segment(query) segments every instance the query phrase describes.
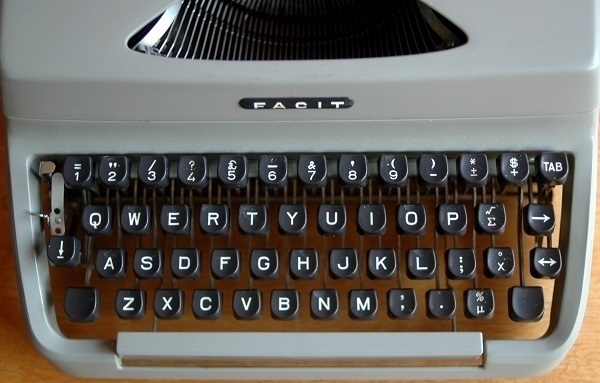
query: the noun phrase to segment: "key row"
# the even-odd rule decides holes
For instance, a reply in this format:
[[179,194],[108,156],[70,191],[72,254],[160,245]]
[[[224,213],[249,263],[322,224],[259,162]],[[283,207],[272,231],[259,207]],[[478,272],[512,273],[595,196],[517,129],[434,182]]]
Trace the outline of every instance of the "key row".
[[[116,189],[126,189],[131,181],[131,161],[127,155],[101,156],[97,168],[97,179],[106,187]],[[217,157],[216,177],[223,188],[243,188],[247,186],[249,175],[249,159],[240,154],[224,154]],[[297,157],[295,165],[298,179],[301,185],[307,188],[321,188],[327,184],[329,177],[329,160],[324,154],[304,154]],[[369,174],[369,160],[365,154],[342,154],[330,160],[337,161],[337,180],[344,187],[363,187],[367,185]],[[444,187],[448,182],[450,167],[447,155],[439,153],[420,154],[416,162],[419,185],[430,187]],[[456,174],[461,185],[478,187],[486,185],[490,173],[487,155],[482,153],[464,153],[456,157]],[[70,156],[65,158],[62,170],[67,187],[75,189],[88,189],[93,187],[96,181],[96,168],[94,159],[89,156]],[[379,183],[387,187],[405,187],[409,177],[409,162],[406,154],[383,154],[378,157],[376,166]],[[171,161],[164,155],[140,156],[137,165],[137,177],[147,188],[164,188],[169,184]],[[209,175],[209,162],[204,155],[179,156],[176,162],[178,180],[185,187],[201,189],[208,185]],[[496,160],[498,179],[501,184],[524,185],[530,177],[529,159],[526,153],[502,153]],[[287,156],[281,154],[261,155],[258,161],[258,178],[263,186],[271,188],[282,188],[288,185],[289,165]],[[535,158],[537,181],[546,184],[563,184],[567,179],[569,167],[566,153],[540,153]]]
[[[399,273],[398,258],[394,249],[377,248],[369,250],[366,255],[366,271],[370,279],[392,279]],[[452,248],[445,252],[446,275],[450,279],[473,279],[477,272],[475,251],[471,248]],[[530,251],[530,272],[536,278],[557,278],[562,268],[561,249],[536,247]],[[511,248],[501,247],[490,247],[483,252],[484,272],[488,278],[508,278],[513,275],[515,267],[515,256]],[[430,248],[413,248],[406,251],[407,276],[412,279],[430,279],[435,277],[437,270],[437,256],[435,250]],[[259,280],[274,280],[280,277],[280,255],[276,249],[254,249],[250,252],[249,267],[252,278]],[[355,248],[335,248],[330,250],[328,263],[330,276],[335,279],[355,279],[359,274],[359,254]],[[292,278],[299,280],[308,280],[317,278],[319,270],[319,255],[316,249],[291,249],[288,260],[289,274]],[[164,275],[164,253],[159,249],[136,249],[133,258],[133,269],[137,279],[161,279]],[[172,276],[181,279],[198,279],[201,272],[201,252],[194,248],[177,248],[172,251],[170,261]],[[240,251],[236,249],[212,249],[210,260],[211,275],[217,279],[238,279],[242,265]],[[101,278],[124,279],[127,266],[127,253],[122,249],[98,249],[95,261],[95,269]],[[52,237],[48,249],[48,259],[53,265],[73,267],[80,263],[80,242],[74,237]]]
[[[513,321],[539,321],[544,313],[543,288],[516,286],[509,290],[509,315]],[[90,287],[71,287],[66,290],[65,303],[65,312],[70,320],[81,322],[93,322],[99,317],[100,290]],[[348,311],[351,318],[361,320],[375,319],[381,310],[376,289],[355,289],[348,292]],[[160,319],[179,319],[184,315],[185,295],[183,291],[176,289],[157,289],[154,294],[153,305],[154,315]],[[197,319],[216,319],[222,316],[224,301],[222,290],[214,289],[196,289],[193,295],[191,304],[194,315]],[[464,300],[465,316],[472,319],[490,319],[494,315],[495,303],[493,290],[484,288],[464,290]],[[233,313],[237,319],[261,319],[264,309],[262,290],[251,289],[233,291],[232,303]],[[117,291],[114,308],[121,319],[142,319],[146,314],[146,291],[139,289],[122,289]],[[315,289],[310,292],[310,314],[313,319],[334,319],[340,315],[340,297],[337,289]],[[390,318],[399,319],[414,319],[417,308],[417,298],[414,290],[410,288],[398,288],[387,291],[387,313]],[[272,290],[270,300],[270,312],[272,318],[282,320],[298,319],[300,312],[300,293],[293,289]],[[455,292],[451,289],[433,289],[426,292],[427,316],[434,319],[451,319],[455,317],[457,308]]]
[[[468,217],[466,204],[440,204],[436,209],[436,229],[439,235],[461,236],[465,234],[468,228]],[[490,235],[498,235],[504,233],[507,223],[505,205],[500,203],[480,203],[475,206],[475,229],[479,234]],[[224,204],[201,204],[199,218],[200,231],[207,235],[223,236],[230,234],[231,218],[230,206]],[[425,204],[401,204],[396,207],[396,232],[401,235],[424,235],[427,227],[427,216]],[[524,231],[530,235],[551,235],[555,226],[554,208],[552,204],[536,204],[532,203],[525,206],[523,210]],[[237,221],[239,232],[248,235],[265,235],[269,229],[269,214],[267,204],[240,204],[238,212]],[[382,235],[387,231],[388,220],[385,204],[359,204],[356,213],[357,232],[363,235]],[[179,236],[188,235],[191,230],[192,210],[187,204],[163,205],[160,212],[160,227],[165,234]],[[345,204],[321,204],[318,208],[317,216],[318,232],[323,235],[344,235],[348,229],[348,212]],[[306,205],[300,204],[281,204],[278,208],[277,224],[279,232],[285,235],[306,235],[309,218]],[[113,208],[109,205],[86,205],[82,213],[82,225],[87,234],[93,236],[107,236],[113,231]],[[123,205],[120,218],[121,227],[126,233],[141,236],[151,233],[153,216],[149,205]]]

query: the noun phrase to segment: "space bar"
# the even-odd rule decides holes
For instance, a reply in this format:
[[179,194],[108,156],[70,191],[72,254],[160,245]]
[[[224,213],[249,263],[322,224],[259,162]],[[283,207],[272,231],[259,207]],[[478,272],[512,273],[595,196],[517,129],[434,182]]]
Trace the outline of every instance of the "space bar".
[[231,333],[160,332],[123,332],[118,334],[116,352],[123,359],[137,359],[150,360],[157,359],[190,360],[267,359],[273,360],[302,359],[312,360],[319,359],[343,360],[363,359],[478,359],[483,353],[483,340],[481,332],[433,332],[399,333],[382,332],[374,333],[264,333],[235,332]]

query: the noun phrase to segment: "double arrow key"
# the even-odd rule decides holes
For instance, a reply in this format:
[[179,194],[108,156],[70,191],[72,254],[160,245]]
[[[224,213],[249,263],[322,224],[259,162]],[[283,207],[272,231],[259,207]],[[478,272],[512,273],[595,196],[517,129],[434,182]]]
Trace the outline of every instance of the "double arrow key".
[[530,271],[533,277],[538,278],[551,278],[553,279],[558,277],[561,271],[562,265],[562,259],[560,249],[556,248],[542,248],[538,247],[531,250],[530,257]]
[[553,205],[549,204],[529,204],[523,208],[524,220],[524,229],[527,234],[532,235],[548,235],[553,232],[555,225],[555,219]]

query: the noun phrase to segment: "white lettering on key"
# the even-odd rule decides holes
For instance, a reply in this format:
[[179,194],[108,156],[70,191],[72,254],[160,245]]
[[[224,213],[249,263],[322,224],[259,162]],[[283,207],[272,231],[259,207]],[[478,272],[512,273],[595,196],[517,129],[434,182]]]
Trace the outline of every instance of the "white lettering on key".
[[328,210],[326,213],[326,222],[327,224],[332,226],[337,224],[337,219],[338,215],[337,212],[334,212],[334,219],[332,222],[330,219],[330,215]]
[[250,225],[253,226],[254,224],[254,217],[258,215],[258,212],[246,212],[246,213],[250,218]]
[[180,223],[177,222],[178,217],[180,213],[178,212],[172,212],[168,213],[168,225],[171,226],[176,226]]
[[130,226],[135,226],[139,225],[141,214],[140,212],[135,213],[133,212],[128,212],[129,222]]
[[405,218],[405,223],[408,225],[412,226],[416,225],[418,221],[418,217],[417,213],[413,211],[410,211],[406,213]]
[[[205,297],[202,297],[199,302],[200,309],[204,311],[208,311],[212,309],[212,299],[209,297]],[[206,306],[205,303],[205,302],[208,302]]]
[[115,269],[112,258],[110,257],[109,257],[106,262],[104,266],[104,270],[110,269],[114,270]]
[[280,311],[287,311],[291,309],[290,299],[286,297],[279,297],[278,307]]
[[135,301],[135,298],[133,297],[124,297],[125,305],[123,305],[122,310],[125,311],[134,311],[134,309],[135,308],[131,307]]
[[331,306],[330,297],[327,297],[326,300],[321,297],[319,297],[318,300],[318,307],[319,311],[321,311],[325,309],[329,311]]
[[451,221],[455,221],[459,219],[459,214],[456,212],[448,212],[447,214],[447,218],[448,224],[451,224]]
[[179,260],[179,269],[182,270],[186,270],[190,268],[191,266],[191,259],[188,257],[180,257]]
[[220,269],[223,270],[224,270],[224,266],[228,264],[231,259],[231,257],[229,256],[222,256],[224,257],[220,257]]
[[98,229],[102,221],[102,217],[100,213],[96,212],[91,213],[89,219],[89,223],[94,229]]
[[258,258],[258,265],[257,265],[260,270],[265,271],[269,269],[270,265],[269,258],[266,256],[262,256]]
[[243,306],[245,311],[248,311],[250,307],[250,305],[252,301],[252,297],[248,297],[248,298],[247,302],[244,298],[245,297],[241,297],[242,304]]
[[419,259],[421,258],[417,257],[416,260],[416,269],[419,270],[428,270],[428,267],[427,266],[421,267],[420,264]]
[[340,270],[344,270],[348,269],[349,265],[349,261],[348,257],[345,257],[346,263],[343,267],[340,262],[337,266]]
[[162,311],[166,311],[167,309],[170,311],[174,310],[173,309],[171,306],[171,303],[173,299],[173,297],[163,297],[163,300],[164,304],[162,308]]
[[218,221],[220,217],[220,214],[216,212],[209,212],[208,215],[208,226],[212,225],[211,224],[211,221],[213,221],[215,225],[219,225]]
[[357,306],[357,311],[361,311],[370,310],[370,297],[366,297],[364,302],[363,303],[358,296],[356,300]]
[[298,257],[298,270],[301,270],[302,267],[300,266],[304,265],[306,266],[306,270],[308,270],[310,265],[310,261],[309,257],[304,257],[304,260],[301,259],[303,258]]
[[153,258],[149,256],[145,256],[141,258],[141,266],[142,270],[147,271],[151,270],[153,266]]
[[[379,270],[381,266],[383,270],[387,270],[387,268],[384,263],[387,257],[385,256],[381,258],[380,257],[376,257],[376,270]],[[418,262],[418,257],[417,260]]]
[[287,215],[289,216],[290,220],[290,225],[294,225],[294,220],[297,215],[298,215],[298,212],[297,211],[292,215],[288,210]]

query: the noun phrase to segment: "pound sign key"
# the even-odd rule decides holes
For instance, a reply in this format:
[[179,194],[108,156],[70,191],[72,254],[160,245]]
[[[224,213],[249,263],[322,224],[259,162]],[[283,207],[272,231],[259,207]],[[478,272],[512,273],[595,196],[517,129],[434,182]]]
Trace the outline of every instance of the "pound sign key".
[[242,188],[246,186],[248,177],[248,161],[246,157],[242,155],[220,155],[218,163],[218,178],[222,186],[228,188]]

